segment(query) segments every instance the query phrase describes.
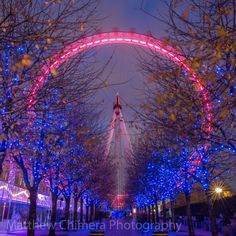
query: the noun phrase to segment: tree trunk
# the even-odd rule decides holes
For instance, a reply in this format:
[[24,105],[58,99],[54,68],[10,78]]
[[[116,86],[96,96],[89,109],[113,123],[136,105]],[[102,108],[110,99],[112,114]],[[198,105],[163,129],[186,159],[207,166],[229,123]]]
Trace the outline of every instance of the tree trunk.
[[155,204],[156,206],[156,223],[159,223],[159,213],[158,208],[158,204],[157,200]]
[[93,222],[94,218],[93,216],[94,214],[94,205],[92,202],[90,205],[90,217],[89,222]]
[[176,227],[175,212],[174,207],[174,203],[171,199],[170,203],[171,205],[171,215],[173,226],[172,230],[175,231],[176,231]]
[[191,197],[189,193],[185,193],[186,203],[186,212],[188,220],[188,226],[189,232],[189,236],[195,236],[195,234],[193,224],[192,218],[191,207]]
[[49,236],[55,236],[55,229],[56,223],[57,207],[57,203],[58,197],[57,195],[52,193],[51,196],[52,203],[51,214],[51,223],[49,232]]
[[98,205],[94,204],[94,219],[96,222],[97,218],[97,206]]
[[152,223],[155,223],[155,216],[154,207],[154,203],[152,206]]
[[65,225],[64,230],[67,231],[69,230],[69,225],[70,211],[70,196],[69,198],[65,198],[66,205],[65,208],[64,221]]
[[150,204],[148,207],[148,221],[150,224],[151,220],[151,213]]
[[218,230],[217,225],[216,218],[214,210],[213,204],[210,193],[209,192],[208,190],[206,193],[207,203],[209,216],[211,229],[212,236],[218,236]]
[[34,236],[35,234],[35,229],[37,209],[37,189],[32,189],[29,191],[30,193],[29,201],[30,199],[29,212],[28,220],[27,231],[27,236]]
[[86,203],[86,211],[85,222],[88,223],[89,219],[89,214],[88,216],[89,212],[89,207]]
[[167,222],[166,211],[166,205],[165,200],[162,201],[163,211],[163,223],[166,223]]
[[[2,140],[2,143],[0,149],[0,176],[2,175],[3,171],[3,165],[4,161],[6,158],[7,154],[7,150],[6,146],[7,146],[6,140]],[[7,135],[8,133],[8,128],[4,133]]]
[[80,223],[83,223],[83,199],[81,196],[80,201]]
[[3,163],[5,159],[6,158],[2,157],[0,159],[0,177],[2,175],[3,171]]
[[78,227],[78,198],[74,198],[74,210],[73,223],[74,229],[76,229],[77,231]]
[[147,223],[148,219],[147,206],[144,206],[144,208],[145,220]]

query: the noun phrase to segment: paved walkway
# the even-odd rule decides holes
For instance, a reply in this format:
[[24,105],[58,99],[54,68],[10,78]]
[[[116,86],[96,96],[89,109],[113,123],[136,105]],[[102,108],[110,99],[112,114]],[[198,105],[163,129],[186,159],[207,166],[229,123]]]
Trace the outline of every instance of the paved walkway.
[[[195,228],[195,235],[198,236],[210,236],[212,235],[211,232],[204,230],[200,229],[196,228],[198,229]],[[188,227],[186,225],[182,225],[179,232],[176,233],[177,236],[188,236]],[[221,234],[218,235],[221,236]]]
[[[152,230],[150,230],[150,226],[146,225],[141,229],[141,225],[136,223],[135,221],[119,220],[112,220],[108,221],[108,220],[99,225],[100,229],[105,231],[105,236],[151,236],[152,234]],[[59,236],[89,236],[89,230],[87,229],[83,229],[83,230],[64,232],[66,231],[57,231],[56,235]],[[187,236],[188,234],[187,226],[183,225],[180,228],[179,232],[175,233],[170,232],[168,236]],[[26,231],[19,231],[17,232],[12,232],[7,234],[5,233],[0,233],[0,236],[10,236],[8,235],[17,236],[27,236]],[[210,232],[198,229],[195,229],[196,236],[211,236]],[[48,230],[43,229],[45,230],[36,230],[35,236],[48,236]],[[94,229],[93,225],[89,225]],[[95,225],[98,226],[98,224]]]
[[[110,230],[105,232],[105,236],[150,236],[153,235],[149,232],[150,233],[143,233],[139,231],[127,230],[129,231],[115,230]],[[78,231],[62,232],[57,232],[56,235],[59,236],[89,236],[89,232],[87,231],[80,231],[82,230]],[[26,232],[12,232],[7,234],[5,233],[0,233],[0,236],[25,236],[27,235]],[[169,235],[170,236],[188,236],[188,232],[184,231],[181,232],[175,233],[170,232]],[[196,236],[211,236],[211,233],[204,231],[202,231],[196,230]],[[36,236],[48,236],[48,231],[36,231]]]

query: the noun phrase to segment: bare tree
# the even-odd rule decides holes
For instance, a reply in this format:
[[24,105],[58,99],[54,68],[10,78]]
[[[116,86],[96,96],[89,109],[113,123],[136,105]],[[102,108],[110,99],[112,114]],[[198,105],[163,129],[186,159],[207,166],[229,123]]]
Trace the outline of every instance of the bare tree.
[[[93,32],[96,27],[96,9],[98,2],[93,0],[81,1],[51,1],[47,2],[40,0],[33,1],[19,0],[21,1],[10,0],[10,1],[0,1],[0,18],[1,52],[5,52],[5,58],[1,56],[1,74],[0,87],[1,97],[3,101],[0,106],[1,112],[1,148],[0,171],[3,162],[6,156],[7,150],[11,144],[11,138],[14,133],[14,128],[17,123],[25,113],[27,109],[27,100],[30,95],[32,87],[31,83],[34,83],[42,65],[49,63],[49,59],[53,53],[64,48],[66,44],[70,43],[84,36]],[[52,73],[55,74],[54,70]]]
[[[147,87],[148,102],[143,106],[146,110],[147,115],[142,118],[147,120],[157,129],[164,133],[171,133],[173,138],[185,143],[191,144],[192,148],[195,147],[198,153],[198,148],[204,146],[201,153],[207,152],[207,155],[199,154],[195,161],[198,172],[194,174],[196,178],[202,177],[203,189],[207,189],[206,194],[208,201],[212,233],[214,235],[218,235],[217,229],[212,208],[212,204],[208,192],[213,179],[229,170],[232,159],[230,152],[235,156],[235,118],[233,101],[235,96],[235,48],[232,40],[235,38],[235,1],[178,1],[173,0],[165,2],[168,9],[168,14],[163,17],[153,15],[151,16],[165,23],[168,29],[169,36],[163,40],[178,49],[180,54],[186,58],[186,62],[189,63],[192,73],[195,73],[199,80],[199,84],[192,83],[187,79],[190,74],[182,71],[169,62],[163,65],[163,59],[153,55],[151,61],[142,63],[142,67],[147,72],[149,77],[154,84],[155,88],[153,90],[153,83]],[[223,156],[227,156],[227,158],[218,158],[216,152],[223,149]],[[207,94],[207,98],[200,93],[204,90]],[[198,156],[204,155],[202,162]],[[207,105],[211,109],[209,115],[209,109],[205,109]],[[173,147],[173,142],[170,140],[170,147]],[[200,173],[205,172],[204,178]]]

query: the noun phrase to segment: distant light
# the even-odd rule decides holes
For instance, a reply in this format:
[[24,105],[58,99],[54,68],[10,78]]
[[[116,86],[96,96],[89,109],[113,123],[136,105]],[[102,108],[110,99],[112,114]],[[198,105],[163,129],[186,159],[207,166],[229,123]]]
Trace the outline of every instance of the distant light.
[[136,208],[133,208],[133,214],[136,214],[137,211]]
[[223,189],[219,187],[216,187],[215,190],[216,194],[217,192],[218,194],[223,192]]

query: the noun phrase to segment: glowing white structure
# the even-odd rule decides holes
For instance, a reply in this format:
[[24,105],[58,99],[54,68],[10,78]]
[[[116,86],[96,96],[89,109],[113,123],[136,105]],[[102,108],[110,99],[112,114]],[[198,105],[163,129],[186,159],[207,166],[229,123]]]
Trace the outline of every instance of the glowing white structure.
[[122,112],[122,108],[119,95],[117,93],[115,102],[113,107],[113,111],[112,118],[109,129],[109,134],[106,155],[110,155],[113,160],[115,179],[115,185],[116,187],[114,192],[112,195],[112,207],[116,209],[121,209],[125,207],[126,189],[126,184],[128,176],[127,174],[128,160],[129,156],[130,158],[132,152],[132,148],[130,138],[127,130]]

